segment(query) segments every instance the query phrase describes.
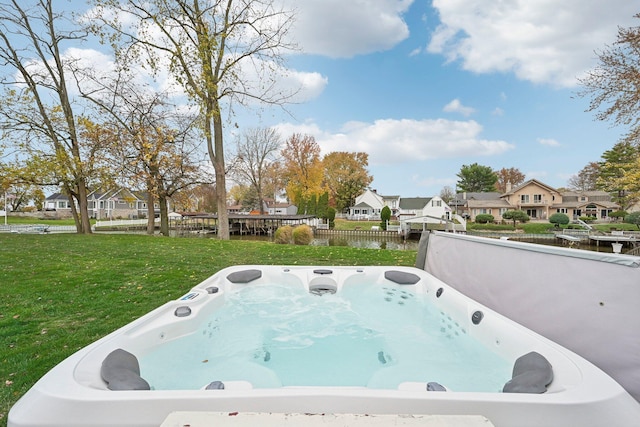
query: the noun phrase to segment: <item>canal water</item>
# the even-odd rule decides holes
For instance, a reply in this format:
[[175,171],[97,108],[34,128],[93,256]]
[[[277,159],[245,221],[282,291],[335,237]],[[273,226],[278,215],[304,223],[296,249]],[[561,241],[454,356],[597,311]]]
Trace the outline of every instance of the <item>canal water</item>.
[[[354,247],[370,249],[409,250],[417,250],[418,246],[418,240],[405,240],[400,237],[390,237],[360,236],[351,234],[343,236],[322,236],[314,238],[311,245],[316,246],[339,246]],[[271,236],[233,235],[230,240],[274,241]]]
[[[343,246],[373,249],[406,250],[418,250],[418,240],[405,240],[400,237],[392,237],[360,236],[352,234],[342,236],[323,236],[317,237],[313,240],[312,245],[319,246]],[[581,242],[570,247],[577,249],[587,250],[605,253],[612,253],[613,249],[611,243],[607,242],[601,242],[599,246],[585,242]],[[521,238],[512,240],[560,247],[569,247],[569,245],[553,238]],[[242,236],[231,236],[231,240],[242,240],[273,241],[273,238],[268,236],[253,236],[246,235]],[[623,253],[630,248],[625,245],[623,248]]]

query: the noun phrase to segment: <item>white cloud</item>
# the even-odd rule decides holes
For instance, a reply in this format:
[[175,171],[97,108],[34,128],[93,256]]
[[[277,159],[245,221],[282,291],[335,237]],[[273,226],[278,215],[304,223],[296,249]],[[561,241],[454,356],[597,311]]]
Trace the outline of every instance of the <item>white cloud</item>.
[[[320,95],[328,84],[328,79],[317,72],[308,72],[287,68],[287,63],[281,63],[278,58],[270,58],[266,55],[251,55],[240,60],[230,72],[225,72],[226,80],[220,85],[237,89],[236,98],[245,104],[256,105],[258,99],[275,104],[282,103],[302,103],[315,98]],[[82,19],[89,20],[97,14],[113,16],[143,39],[150,39],[159,45],[171,45],[164,33],[150,21],[138,22],[133,14],[109,9],[93,8],[84,13]],[[176,97],[184,97],[186,92],[171,73],[171,56],[162,50],[155,50],[153,59],[157,67],[154,74],[159,89],[166,91]],[[185,35],[176,30],[174,37],[183,40],[185,55],[194,50],[193,45]],[[227,54],[228,61],[235,55],[243,54],[242,47],[238,50],[230,47]],[[141,75],[150,76],[139,64],[133,63],[129,65],[138,68]],[[253,32],[244,42],[251,44],[257,36]],[[227,40],[229,46],[233,46],[238,40]],[[270,22],[267,19],[259,23],[266,25]],[[247,93],[251,95],[244,97],[240,93]],[[275,52],[286,57],[284,52]]]
[[453,121],[442,119],[409,120],[411,119],[381,119],[372,123],[360,122],[346,122],[340,132],[333,133],[322,130],[317,124],[310,122],[298,125],[289,123],[276,126],[283,136],[295,133],[314,135],[324,154],[334,151],[361,151],[369,153],[370,165],[396,164],[462,156],[492,156],[501,154],[514,148],[514,145],[502,140],[487,140],[480,137],[482,126],[474,121]]
[[446,105],[443,109],[443,111],[448,112],[454,112],[459,113],[466,117],[467,117],[475,112],[475,109],[471,108],[472,107],[467,107],[462,104],[459,99],[454,99]]
[[293,90],[295,93],[290,101],[299,103],[308,101],[317,97],[324,91],[328,83],[328,78],[316,72],[305,72],[289,69],[282,72],[283,76],[277,80],[277,85],[284,91]]
[[433,6],[438,12],[441,22],[434,32],[428,46],[429,52],[444,54],[449,61],[460,61],[464,69],[478,73],[501,72],[513,72],[520,79],[538,83],[547,83],[567,87],[576,85],[576,78],[594,65],[594,51],[614,42],[618,26],[624,27],[638,25],[633,16],[637,11],[637,4],[626,0],[595,1],[567,0],[560,2],[553,0],[488,2],[481,0],[455,1],[445,0],[433,0]]
[[547,146],[554,147],[560,146],[560,143],[554,139],[550,138],[538,138],[537,141],[539,144]]
[[402,17],[414,0],[378,0],[374,2],[365,0],[306,0],[302,2],[295,0],[281,0],[297,11],[296,20],[290,36],[301,46],[303,53],[324,55],[333,58],[347,58],[355,55],[387,50],[409,36],[409,29]]

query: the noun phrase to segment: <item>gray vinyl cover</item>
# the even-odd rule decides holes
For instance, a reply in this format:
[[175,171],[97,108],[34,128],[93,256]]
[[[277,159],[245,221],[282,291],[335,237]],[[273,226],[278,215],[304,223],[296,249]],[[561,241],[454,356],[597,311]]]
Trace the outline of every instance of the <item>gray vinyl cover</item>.
[[581,355],[614,378],[636,399],[640,401],[640,257],[612,254],[441,232],[424,232],[420,242],[416,266],[422,268],[466,295],[538,333]]

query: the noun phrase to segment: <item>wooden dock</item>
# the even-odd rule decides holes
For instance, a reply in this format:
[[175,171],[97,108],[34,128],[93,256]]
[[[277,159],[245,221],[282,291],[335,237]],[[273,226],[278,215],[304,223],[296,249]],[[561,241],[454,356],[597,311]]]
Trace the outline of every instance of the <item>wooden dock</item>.
[[333,236],[349,236],[372,237],[388,237],[401,238],[404,236],[397,231],[371,230],[364,230],[360,229],[352,230],[347,230],[325,229],[318,228],[314,231],[316,235]]
[[[228,214],[230,235],[268,235],[274,232],[278,228],[284,225],[290,225],[294,226],[314,221],[316,217],[312,215],[260,215]],[[216,234],[218,227],[218,218],[216,214],[194,214],[190,215],[184,215],[182,219],[172,220],[170,226],[177,231],[179,235],[194,234]]]
[[640,240],[639,238],[633,235],[614,234],[608,235],[597,235],[593,234],[589,236],[589,239],[596,242],[596,246],[599,246],[600,242],[628,244],[628,246],[635,247]]

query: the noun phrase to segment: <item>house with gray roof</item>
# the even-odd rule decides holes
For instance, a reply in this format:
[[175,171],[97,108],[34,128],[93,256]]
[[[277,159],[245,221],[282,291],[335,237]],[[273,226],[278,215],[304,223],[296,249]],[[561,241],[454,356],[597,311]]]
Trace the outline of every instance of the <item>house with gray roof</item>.
[[68,196],[58,192],[52,194],[45,199],[44,205],[44,209],[48,211],[55,211],[57,217],[68,217],[72,215],[70,198]]
[[453,209],[462,216],[472,220],[479,214],[488,214],[493,215],[496,221],[501,221],[503,213],[509,210],[521,210],[527,213],[531,220],[547,220],[553,213],[564,213],[574,220],[584,216],[589,216],[599,220],[609,218],[610,213],[619,209],[619,205],[611,201],[611,195],[603,191],[592,191],[578,192],[572,191],[562,192],[535,179],[531,179],[513,188],[507,187],[507,191],[502,194],[493,192],[483,193],[459,193],[451,202]]
[[438,195],[433,197],[417,197],[409,198],[401,197],[400,199],[398,213],[398,219],[402,221],[410,219],[413,217],[427,217],[451,219],[452,210],[447,203],[442,200]]
[[[143,192],[135,192],[122,187],[113,187],[115,188],[103,189],[102,188],[92,191],[88,196],[88,208],[89,214],[92,218],[101,219],[131,219],[146,218],[148,214],[147,203],[147,193]],[[154,203],[154,215],[159,214],[159,207],[158,203]]]
[[375,189],[368,189],[358,196],[356,198],[354,205],[348,208],[347,218],[354,220],[379,220],[381,211],[385,206],[389,207],[393,216],[396,216],[398,211],[400,196],[385,196],[378,194]]

